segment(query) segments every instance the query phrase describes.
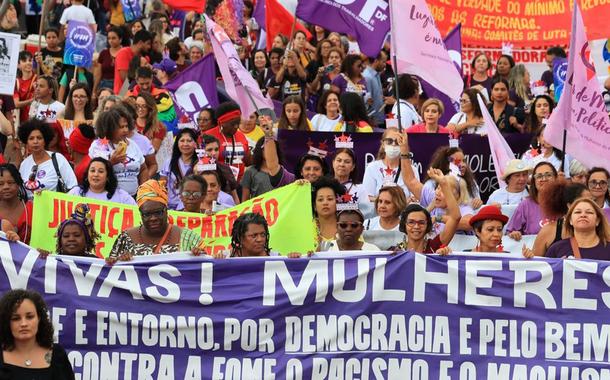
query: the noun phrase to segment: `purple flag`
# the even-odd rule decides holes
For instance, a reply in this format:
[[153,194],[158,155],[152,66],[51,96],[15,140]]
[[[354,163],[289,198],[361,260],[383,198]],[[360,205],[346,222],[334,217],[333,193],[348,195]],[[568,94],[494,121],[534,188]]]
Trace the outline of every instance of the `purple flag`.
[[[426,95],[430,98],[438,98],[443,102],[445,110],[439,121],[440,124],[446,126],[452,116],[460,110],[459,102],[454,101],[444,93],[427,82],[420,79],[420,82]],[[444,40],[445,45],[450,57],[461,74],[462,60],[461,24],[457,24],[447,35]]]
[[266,23],[265,6],[265,0],[257,0],[253,11],[252,16],[256,21],[260,28],[264,30],[265,28]]
[[212,54],[210,53],[189,67],[170,81],[166,83],[165,87],[172,95],[177,113],[181,116],[187,115],[191,120],[196,122],[199,112],[205,108],[216,107],[219,103],[216,87],[214,58]]
[[328,30],[351,35],[355,37],[358,42],[361,52],[371,57],[377,56],[390,30],[389,6],[387,2],[382,0],[355,0],[351,1],[337,0],[300,0],[297,5],[296,16],[310,23],[321,26]]

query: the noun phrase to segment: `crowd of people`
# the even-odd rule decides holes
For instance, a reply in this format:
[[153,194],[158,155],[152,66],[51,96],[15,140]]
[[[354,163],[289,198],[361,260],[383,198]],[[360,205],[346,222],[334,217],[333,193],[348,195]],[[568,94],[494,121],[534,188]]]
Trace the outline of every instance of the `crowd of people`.
[[[299,30],[293,36],[273,35],[272,50],[259,49],[260,28],[252,17],[252,4],[245,1],[242,36],[234,42],[244,67],[249,70],[262,92],[282,104],[277,120],[261,114],[242,115],[240,105],[227,98],[218,107],[199,110],[194,121],[179,116],[179,106],[164,85],[213,50],[200,15],[175,9],[155,0],[142,18],[126,23],[119,6],[95,13],[77,0],[62,11],[59,23],[47,22],[45,33],[46,47],[37,52],[21,51],[14,96],[3,101],[0,119],[6,163],[0,166],[0,216],[4,233],[27,243],[31,236],[33,194],[42,191],[58,191],[86,198],[138,205],[143,225],[121,232],[112,249],[110,261],[140,255],[181,251],[204,252],[200,237],[168,223],[167,210],[212,214],[291,183],[311,183],[313,212],[318,250],[379,249],[363,240],[364,231],[402,231],[405,241],[395,242],[394,248],[449,253],[448,245],[456,234],[477,236],[481,242],[474,250],[502,251],[502,234],[518,241],[525,235],[539,235],[530,252],[546,256],[552,245],[574,234],[569,216],[576,200],[585,197],[598,216],[594,224],[604,228],[609,212],[608,171],[601,167],[587,168],[544,140],[543,130],[555,104],[551,70],[543,73],[544,93],[533,82],[525,65],[504,54],[495,63],[485,54],[477,54],[465,79],[459,109],[445,126],[439,122],[446,111],[443,101],[425,95],[417,77],[407,74],[393,75],[388,44],[374,58],[363,55],[354,39],[311,24],[312,39]],[[531,150],[507,165],[502,180],[507,183],[484,200],[461,148],[447,145],[435,151],[423,179],[412,161],[408,136],[413,133],[468,134],[488,134],[478,99],[483,97],[488,111],[502,134],[532,134]],[[353,148],[337,147],[330,161],[310,150],[295,163],[286,162],[277,133],[279,129],[355,133],[383,131],[375,161],[368,164],[360,182]],[[107,41],[107,47],[97,52],[91,71],[63,64],[64,32],[70,20],[85,21]],[[58,253],[92,255],[97,235],[82,209],[72,224],[58,230]],[[244,236],[233,236],[232,255],[248,255],[243,243],[246,236],[263,237],[244,229]],[[552,46],[546,53],[550,69],[554,57],[566,57],[564,49]],[[573,196],[575,183],[584,187],[578,198]],[[259,253],[269,254],[267,226],[265,249]],[[605,229],[597,242],[605,247]],[[489,231],[495,246],[482,237]],[[387,120],[399,118],[397,128]],[[501,211],[512,208],[509,216]]]

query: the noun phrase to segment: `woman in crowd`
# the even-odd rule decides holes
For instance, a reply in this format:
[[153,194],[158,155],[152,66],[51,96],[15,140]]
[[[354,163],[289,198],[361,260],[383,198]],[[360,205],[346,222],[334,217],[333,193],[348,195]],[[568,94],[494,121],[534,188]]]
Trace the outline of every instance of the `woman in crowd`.
[[526,120],[525,129],[526,133],[531,133],[538,134],[541,129],[543,128],[546,121],[552,112],[555,105],[553,100],[550,96],[546,95],[537,95],[532,104],[530,112]]
[[538,233],[543,225],[549,222],[544,220],[540,206],[540,192],[547,185],[555,181],[557,175],[557,171],[554,166],[547,162],[541,162],[534,167],[532,178],[532,182],[529,190],[530,196],[520,202],[512,216],[507,226],[507,231],[508,235],[515,240],[519,241],[523,235],[534,235]]
[[108,264],[114,264],[117,260],[124,261],[130,260],[135,256],[171,253],[183,251],[190,251],[195,254],[199,253],[202,245],[201,237],[190,229],[183,228],[170,224],[168,218],[168,198],[166,186],[158,181],[154,180],[148,180],[139,187],[136,200],[139,208],[142,224],[122,232],[118,237],[114,244],[107,260]]
[[478,240],[477,246],[473,249],[467,251],[478,252],[483,252],[500,253],[504,252],[502,245],[503,230],[504,226],[508,221],[508,217],[502,214],[500,207],[493,205],[489,205],[481,208],[477,214],[470,219],[470,224]]
[[121,42],[122,40],[123,30],[118,27],[111,27],[107,33],[107,48],[103,50],[99,53],[97,61],[94,67],[94,80],[93,93],[95,94],[99,88],[108,88],[112,89],[114,86],[114,77],[115,73],[114,71],[115,59],[119,50],[122,48]]
[[400,215],[407,205],[407,200],[403,191],[400,187],[394,186],[390,186],[388,187],[382,187],[374,203],[377,216],[367,220],[364,224],[366,230],[397,231],[399,230]]
[[171,159],[165,163],[163,167],[160,171],[160,178],[166,182],[169,196],[168,207],[173,210],[180,206],[180,197],[179,190],[182,179],[186,176],[193,173],[193,169],[198,160],[196,153],[197,143],[197,135],[195,131],[189,128],[184,128],[177,133],[173,146]]
[[46,149],[49,145],[53,137],[53,132],[49,126],[44,121],[34,119],[26,122],[21,125],[18,131],[19,140],[24,144],[30,155],[26,157],[20,166],[20,173],[25,182],[25,187],[28,191],[28,196],[32,198],[34,192],[46,190],[66,192],[77,185],[77,181],[73,171],[67,159],[61,154],[48,151]]
[[[328,58],[328,64],[323,67],[321,73],[319,67],[317,72],[309,84],[310,92],[319,96],[327,91],[332,90],[332,86],[331,85],[334,79],[340,76],[342,63],[344,56],[343,50],[339,48],[333,47],[329,49]],[[334,93],[339,94],[339,92],[333,91]]]
[[94,124],[93,118],[94,120],[91,95],[86,84],[80,83],[76,83],[71,89],[68,95],[63,119],[58,119],[58,121],[63,127],[65,137],[68,138],[74,129],[78,127],[79,124],[85,123],[90,125]]
[[167,132],[165,127],[162,122],[157,119],[157,108],[155,100],[149,93],[144,92],[140,92],[135,101],[135,105],[137,117],[135,120],[135,124],[139,133],[148,138],[151,142],[156,152],[158,151]]
[[269,70],[269,60],[267,54],[265,50],[259,49],[261,50],[255,50],[252,55],[252,64],[253,68],[250,72],[252,76],[256,79],[260,76],[266,77],[266,71]]
[[505,79],[497,78],[493,80],[491,87],[491,102],[488,106],[488,110],[499,130],[503,133],[518,133],[523,132],[523,127],[521,124],[525,121],[525,116],[522,108],[517,108],[509,104],[508,105],[509,95],[509,84]]
[[96,112],[97,114],[96,116],[103,112],[107,111],[114,107],[115,105],[120,104],[122,99],[118,96],[114,95],[110,95],[100,101],[98,108]]
[[[147,168],[149,178],[153,177],[157,174],[158,168],[158,164],[154,148],[151,142],[148,138],[137,131],[135,123],[129,123],[129,131],[127,137],[134,141],[144,156],[146,168]],[[135,120],[137,116],[135,99],[131,98],[127,98],[119,103],[115,108],[123,118]]]
[[201,135],[206,131],[215,127],[217,123],[215,116],[214,109],[212,108],[206,108],[201,110],[199,114],[197,119],[200,135]]
[[31,236],[33,209],[33,202],[28,200],[27,193],[21,176],[16,167],[12,164],[0,164],[0,222],[3,231],[11,230],[17,233],[21,241],[28,244]]
[[243,133],[246,138],[248,142],[248,145],[252,152],[253,149],[257,142],[260,138],[264,137],[264,133],[262,128],[258,125],[259,123],[258,119],[259,119],[257,112],[253,112],[247,119],[242,119],[239,125],[239,131]]
[[401,214],[400,220],[399,231],[406,235],[406,239],[395,247],[395,250],[413,250],[416,252],[427,254],[432,253],[446,253],[448,249],[447,246],[455,234],[461,215],[450,185],[445,175],[438,169],[430,169],[429,175],[435,182],[440,184],[440,188],[446,196],[446,200],[448,213],[444,217],[444,227],[441,232],[437,234],[432,238],[428,238],[433,228],[433,222],[430,214],[427,209],[418,204],[409,204]]
[[[214,160],[216,165],[216,169],[219,179],[220,189],[224,192],[232,196],[235,205],[240,203],[237,191],[239,185],[236,180],[230,167],[226,164],[218,160],[219,155],[220,143],[216,137],[205,134],[201,136],[201,144],[204,148],[206,155]],[[194,169],[195,174],[200,174],[196,165]]]
[[421,113],[423,118],[423,122],[414,125],[406,130],[409,133],[451,133],[448,129],[439,124],[439,121],[444,111],[444,105],[439,99],[431,98],[424,102],[421,108]]
[[[316,48],[315,60],[312,60],[305,68],[308,74],[308,82],[311,82],[315,76],[321,73],[323,74],[325,69],[329,64],[329,56],[330,50],[332,46],[331,42],[326,39],[323,39],[317,43]],[[311,92],[315,92],[312,88]]]
[[591,194],[585,185],[577,183],[570,183],[564,180],[559,179],[545,186],[540,192],[540,207],[544,216],[551,221],[542,227],[536,237],[533,247],[533,253],[537,256],[543,256],[549,247],[554,243],[562,239],[562,232],[565,221],[564,217],[575,200],[582,197],[591,198]]
[[297,57],[302,67],[307,67],[313,58],[312,52],[308,49],[312,46],[308,43],[306,34],[302,31],[298,30],[293,34],[292,50],[296,52]]
[[347,195],[353,200],[358,202],[361,210],[366,213],[366,209],[370,202],[362,184],[356,183],[358,175],[357,174],[356,157],[352,149],[344,148],[339,148],[335,150],[334,156],[332,161],[331,174],[339,183],[345,187]]
[[345,54],[342,43],[340,34],[336,32],[330,32],[327,38],[331,43],[333,47],[341,49],[344,55]]
[[89,148],[95,138],[95,133],[94,129],[91,125],[82,123],[78,125],[71,133],[68,142],[70,149],[72,163],[75,163],[74,167],[74,171],[78,184],[82,184],[87,172],[88,166],[91,159],[88,155]]
[[527,164],[527,163],[519,159],[514,159],[509,162],[502,176],[502,180],[507,183],[505,187],[501,187],[493,192],[488,199],[487,204],[510,205],[519,205],[529,194],[527,188],[528,180],[531,169]]
[[86,171],[86,175],[81,186],[74,187],[68,194],[76,195],[88,198],[108,201],[131,205],[136,204],[133,198],[125,190],[118,188],[118,181],[114,171],[113,167],[109,161],[101,157],[95,157],[90,161]]
[[5,293],[0,301],[0,323],[1,327],[0,344],[2,351],[0,358],[0,372],[8,379],[39,379],[70,380],[75,379],[71,364],[65,351],[59,344],[54,344],[54,331],[47,307],[41,295],[32,290],[15,289]]
[[266,130],[265,137],[261,138],[255,145],[253,153],[253,164],[245,171],[244,176],[241,182],[242,190],[242,202],[265,193],[293,182],[295,178],[294,174],[287,171],[283,165],[283,155],[279,143],[274,140],[272,130],[269,124]]
[[312,183],[318,180],[323,176],[327,176],[329,174],[330,170],[325,160],[316,155],[310,154],[304,154],[299,160],[295,168],[295,180],[304,179]]
[[193,41],[190,47],[188,47],[188,54],[190,62],[190,64],[193,64],[199,60],[204,56],[205,48],[203,42],[199,41]]
[[56,253],[62,255],[86,257],[97,257],[95,253],[96,242],[101,236],[95,231],[93,218],[92,220],[88,204],[78,204],[75,208],[70,218],[63,221],[58,228],[56,235],[57,239],[56,248]]
[[228,194],[221,190],[221,179],[217,171],[205,171],[200,174],[206,182],[207,186],[207,190],[206,195],[201,204],[201,211],[210,214],[229,207],[235,206],[236,203],[231,195]]
[[608,182],[610,178],[610,174],[606,169],[599,167],[594,167],[589,170],[588,175],[587,185],[596,204],[601,208],[610,208],[610,194],[608,188]]
[[588,173],[588,169],[581,163],[578,160],[572,159],[569,166],[570,180],[574,183],[579,183],[587,186]]
[[175,62],[168,57],[164,57],[161,61],[152,65],[152,67],[155,77],[159,82],[163,86],[177,75],[177,66]]
[[[522,159],[527,162],[529,166],[533,167],[541,162],[547,162],[554,166],[557,171],[562,171],[565,173],[569,174],[569,166],[571,159],[570,155],[566,155],[561,150],[554,147],[545,140],[544,135],[545,126],[543,126],[537,132],[532,142],[532,149],[528,151],[523,155]],[[564,168],[561,167],[563,161]]]
[[398,107],[400,107],[400,116],[402,128],[406,129],[418,123],[422,122],[421,116],[419,114],[416,107],[419,105],[419,83],[416,78],[415,78],[409,74],[400,74],[398,77],[398,91],[399,97],[393,106],[391,112],[392,116],[398,119],[399,112]]
[[113,166],[114,171],[118,179],[118,187],[122,189],[132,196],[136,194],[138,189],[138,185],[144,183],[148,178],[148,172],[143,154],[135,142],[127,137],[131,128],[133,121],[129,115],[121,112],[115,108],[108,111],[101,113],[96,121],[96,134],[98,137],[91,145],[89,152],[90,158],[101,157],[107,159]]
[[311,42],[313,46],[317,46],[319,47],[323,41],[325,41],[329,33],[329,32],[322,27],[317,25],[310,25],[309,30],[312,34],[312,40]]
[[493,78],[502,78],[506,80],[509,80],[510,73],[512,68],[515,67],[515,61],[511,55],[502,54],[498,59],[496,65],[496,70]]
[[530,85],[530,74],[524,64],[517,64],[511,71],[509,79],[510,90],[509,97],[509,102],[513,106],[527,110],[529,110],[529,106],[532,100],[532,95]]
[[289,96],[284,99],[282,107],[282,113],[278,122],[277,127],[279,129],[285,129],[307,131],[311,131],[311,126],[307,118],[306,113],[305,104],[302,97],[298,96]]
[[[377,160],[372,162],[366,167],[363,180],[363,185],[372,202],[376,198],[380,189],[385,186],[395,184],[401,187],[407,196],[412,195],[404,181],[404,176],[401,175],[402,169],[400,169],[401,161],[401,148],[400,144],[402,141],[400,132],[395,128],[387,128],[383,134],[381,140],[381,144],[377,156]],[[419,183],[419,178],[417,169],[412,169],[414,174],[414,178]]]
[[487,135],[487,129],[484,123],[481,109],[477,97],[481,93],[476,89],[472,88],[464,90],[464,91],[460,99],[460,111],[453,116],[448,123],[447,129],[456,135],[463,134],[461,133]]
[[343,124],[343,118],[340,112],[339,94],[330,90],[328,90],[323,93],[318,102],[317,114],[311,119],[312,130],[322,132],[340,131],[344,129]]
[[62,118],[63,116],[65,106],[61,102],[57,101],[57,81],[51,76],[44,75],[38,78],[35,89],[35,99],[31,104],[29,114],[29,118],[34,118],[45,121],[48,123],[54,123],[58,118]]
[[464,78],[464,88],[466,89],[474,87],[486,95],[490,94],[492,90],[492,79],[489,75],[489,71],[492,67],[492,63],[488,56],[484,53],[480,53],[474,57],[471,63],[471,73]]
[[364,217],[358,208],[346,208],[348,209],[340,210],[337,214],[337,238],[331,241],[328,251],[381,251],[378,247],[361,239],[362,234],[364,230],[363,224],[364,222]]
[[319,251],[325,251],[331,241],[335,239],[337,231],[337,198],[345,195],[345,188],[336,180],[326,177],[322,177],[312,184],[312,204],[313,208],[314,222],[316,229],[316,239]]
[[362,74],[363,68],[363,63],[362,58],[358,55],[353,54],[346,56],[341,65],[341,74],[332,81],[332,90],[340,94],[347,92],[354,92],[363,98],[367,92],[366,80]]
[[288,50],[283,58],[282,65],[273,79],[268,83],[267,88],[269,96],[274,99],[281,101],[290,96],[299,96],[305,99],[307,91],[306,90],[306,73],[295,52],[291,50]]
[[[471,205],[465,180],[455,175],[448,175],[446,180],[449,184],[452,192],[453,198],[457,201],[461,216],[458,223],[457,229],[459,233],[464,233],[469,234],[471,230],[470,220],[475,213]],[[444,189],[430,177],[429,183],[434,183],[436,187],[434,193],[434,197],[429,203],[427,207],[434,222],[434,226],[433,230],[438,233],[445,227],[449,207]]]
[[283,50],[287,47],[289,41],[287,37],[284,35],[280,33],[278,33],[274,38],[272,44],[272,48],[279,48]]
[[136,33],[141,30],[146,30],[146,27],[142,21],[143,20],[137,19],[131,23],[129,31],[130,31],[131,35],[131,37],[135,36]]
[[37,76],[33,69],[33,57],[31,52],[24,50],[19,53],[18,64],[18,71],[15,86],[14,100],[16,109],[19,109],[19,116],[18,118],[21,123],[25,122],[28,118],[31,103],[34,101],[36,82],[37,84]]
[[233,225],[231,240],[231,257],[254,257],[269,256],[271,251],[269,244],[270,236],[267,222],[263,216],[257,213],[245,213],[236,219]]
[[555,243],[550,246],[545,255],[546,257],[561,258],[566,258],[572,256],[578,259],[610,260],[610,249],[607,244],[610,240],[610,227],[600,207],[592,200],[588,198],[581,198],[574,201],[565,218],[565,223],[563,229],[563,234],[566,238]]
[[188,175],[182,179],[180,186],[180,197],[183,207],[180,211],[195,213],[202,213],[201,203],[202,204],[207,193],[207,183],[200,175]]
[[282,66],[282,61],[284,54],[284,50],[280,48],[272,48],[268,56],[268,60],[269,64],[259,75],[256,79],[260,89],[266,95],[270,82],[275,78]]
[[373,124],[370,120],[367,114],[366,107],[362,98],[362,97],[355,93],[349,92],[345,92],[340,97],[340,108],[342,112],[344,132],[345,131],[349,133],[358,132],[358,133],[373,132],[372,125]]

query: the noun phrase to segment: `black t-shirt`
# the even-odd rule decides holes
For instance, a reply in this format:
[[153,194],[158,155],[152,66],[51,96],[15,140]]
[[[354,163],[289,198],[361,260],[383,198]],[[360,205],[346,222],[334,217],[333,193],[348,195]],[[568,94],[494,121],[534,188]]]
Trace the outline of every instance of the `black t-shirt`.
[[268,87],[280,90],[276,96],[276,100],[283,101],[287,97],[293,95],[298,95],[304,98],[305,97],[306,81],[298,77],[298,75],[291,75],[287,72],[285,72],[284,77],[281,83],[277,83],[274,76],[271,80]]
[[64,50],[63,48],[58,51],[51,51],[46,48],[41,49],[43,64],[52,71],[48,74],[44,69],[45,74],[54,76],[58,82],[64,71],[63,56],[64,58]]

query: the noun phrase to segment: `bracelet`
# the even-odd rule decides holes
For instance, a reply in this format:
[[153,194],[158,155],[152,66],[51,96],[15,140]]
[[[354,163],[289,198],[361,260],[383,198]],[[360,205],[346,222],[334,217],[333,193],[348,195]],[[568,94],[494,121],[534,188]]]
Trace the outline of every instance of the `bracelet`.
[[400,157],[404,159],[411,159],[413,158],[413,154],[414,153],[410,152],[405,154],[400,154]]

